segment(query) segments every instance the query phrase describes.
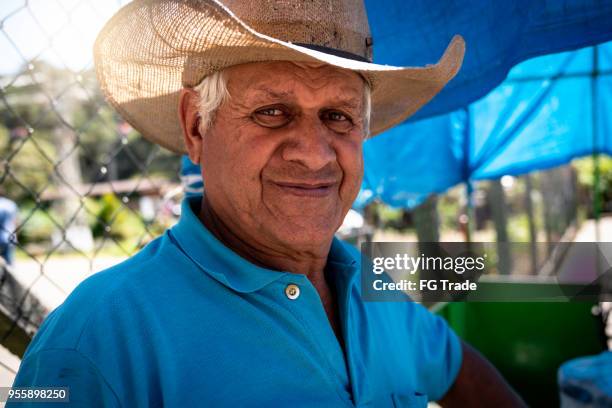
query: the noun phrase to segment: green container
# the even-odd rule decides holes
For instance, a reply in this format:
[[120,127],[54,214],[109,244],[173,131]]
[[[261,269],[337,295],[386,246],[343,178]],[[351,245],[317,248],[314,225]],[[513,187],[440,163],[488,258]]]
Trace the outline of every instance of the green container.
[[[601,320],[590,313],[594,302],[458,302],[441,305],[436,312],[443,316],[462,339],[477,349],[493,363],[506,379],[531,407],[552,407],[559,406],[557,379],[557,370],[563,362],[576,357],[597,354],[605,349],[601,336]],[[532,285],[528,283],[513,284],[513,289],[520,291],[534,289],[526,287]]]

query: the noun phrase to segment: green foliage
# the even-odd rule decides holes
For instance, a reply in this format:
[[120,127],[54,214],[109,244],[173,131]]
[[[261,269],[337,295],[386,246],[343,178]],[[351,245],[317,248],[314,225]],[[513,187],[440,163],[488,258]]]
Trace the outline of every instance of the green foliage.
[[[573,164],[577,171],[578,175],[578,182],[582,185],[592,190],[595,185],[594,161],[592,157],[586,157],[580,159],[574,160]],[[600,155],[598,160],[599,172],[599,187],[600,191],[612,194],[612,157],[605,155]]]
[[104,154],[110,150],[113,144],[119,139],[116,128],[116,118],[114,113],[110,107],[105,105],[100,108],[100,101],[92,100],[79,105],[73,113],[73,119],[75,126],[79,132],[79,138],[81,142],[91,159],[102,161]]
[[395,208],[387,205],[383,203],[375,203],[373,211],[374,211],[376,215],[375,217],[377,221],[377,226],[382,229],[391,229],[401,231],[406,228],[404,216],[405,212],[400,208]]
[[459,186],[459,188],[454,188],[450,190],[445,194],[439,196],[438,205],[437,207],[438,211],[440,226],[442,230],[457,230],[459,227],[458,221],[462,210],[460,200],[460,195],[463,190],[463,186]]
[[510,216],[509,221],[507,224],[508,230],[509,240],[512,242],[530,242],[529,227],[529,221],[528,217],[526,213],[519,213]]
[[30,192],[39,193],[51,183],[50,176],[53,172],[53,164],[56,159],[56,152],[54,147],[49,141],[49,135],[45,131],[35,132],[27,139],[10,140],[9,131],[0,124],[0,156],[5,159],[4,165],[0,170],[0,179],[6,195],[18,202],[34,198]]
[[4,153],[7,149],[9,144],[9,132],[7,128],[1,124],[0,125],[0,148],[3,153],[2,158],[6,157]]
[[[0,103],[0,190],[19,204],[21,221],[28,219],[18,233],[21,244],[50,242],[51,236],[57,227],[52,219],[63,226],[66,222],[61,210],[52,211],[59,203],[44,203],[44,208],[35,208],[36,195],[48,188],[58,192],[59,187],[55,176],[56,166],[75,145],[80,169],[70,163],[71,184],[97,183],[102,181],[157,176],[177,180],[180,162],[175,154],[153,145],[128,126],[119,126],[123,119],[105,102],[99,90],[93,69],[78,74],[43,63],[34,63],[33,68],[19,80],[4,88],[2,93],[6,103]],[[137,248],[149,230],[152,234],[161,233],[165,227],[158,221],[149,226],[132,210],[112,194],[97,198],[84,198],[88,223],[95,237],[102,240],[110,236],[129,251]],[[101,246],[117,247],[111,240]],[[74,204],[79,197],[65,197]],[[100,166],[106,166],[106,172],[100,172]]]
[[[7,104],[0,104],[0,155],[11,158],[15,152],[17,157],[10,160],[11,173],[29,189],[38,192],[46,183],[53,182],[50,176],[58,158],[56,153],[69,137],[77,144],[83,184],[101,181],[100,167],[104,165],[109,169],[108,176],[112,179],[126,179],[145,173],[150,174],[155,173],[176,181],[179,161],[176,155],[166,150],[154,146],[134,130],[128,131],[129,127],[119,128],[122,119],[105,101],[99,90],[93,70],[77,74],[42,63],[35,63],[32,71],[17,86],[11,85],[2,90]],[[30,195],[20,188],[15,180],[3,177],[4,168],[0,168],[0,183],[10,191],[12,198],[18,201]],[[19,129],[22,135],[11,140],[10,131]],[[62,131],[65,137],[58,141],[57,134],[58,130]],[[45,158],[45,153],[50,157],[51,162]],[[33,77],[39,82],[30,82]],[[27,133],[30,126],[33,133]],[[17,149],[23,142],[23,149]]]
[[43,207],[36,208],[34,204],[30,202],[19,206],[18,224],[24,224],[18,233],[18,241],[20,245],[25,245],[33,243],[46,243],[50,242],[52,234],[57,227],[53,220],[59,221],[58,216],[51,209]]
[[113,194],[105,194],[96,203],[91,200],[86,204],[88,209],[93,213],[93,217],[90,217],[92,233],[96,237],[110,236],[119,240],[124,240],[129,238],[140,237],[146,232],[144,221],[130,209],[124,206],[120,200]]

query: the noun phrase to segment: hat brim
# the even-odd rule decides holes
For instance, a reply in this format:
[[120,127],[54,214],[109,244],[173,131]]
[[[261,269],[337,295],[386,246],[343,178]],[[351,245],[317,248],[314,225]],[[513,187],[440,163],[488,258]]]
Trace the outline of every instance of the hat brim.
[[434,97],[457,73],[462,63],[466,45],[460,36],[454,36],[438,63],[422,67],[397,67],[363,62],[332,55],[279,40],[257,32],[240,20],[228,9],[216,0],[198,1],[196,7],[177,1],[134,1],[123,8],[107,23],[98,36],[94,48],[94,61],[100,86],[108,101],[127,121],[147,139],[177,153],[186,153],[178,113],[179,92],[184,87],[193,87],[212,72],[243,63],[273,61],[321,62],[360,73],[369,81],[372,89],[371,102],[370,136],[374,136],[404,121]]

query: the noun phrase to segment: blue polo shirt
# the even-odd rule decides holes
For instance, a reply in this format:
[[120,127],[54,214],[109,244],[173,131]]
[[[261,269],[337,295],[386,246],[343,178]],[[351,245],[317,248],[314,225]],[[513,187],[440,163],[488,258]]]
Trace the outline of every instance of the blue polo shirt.
[[[360,252],[338,240],[333,241],[326,269],[331,286],[337,297],[345,350],[339,345],[317,292],[305,275],[271,270],[254,265],[227,248],[206,229],[197,217],[201,196],[184,200],[180,222],[136,255],[122,263],[85,279],[66,300],[47,317],[25,353],[14,386],[68,386],[71,406],[94,407],[260,407],[281,406],[304,407],[418,407],[442,397],[453,383],[461,364],[460,342],[444,321],[414,302],[362,302],[360,295]],[[10,404],[6,406],[24,407],[29,404]]]

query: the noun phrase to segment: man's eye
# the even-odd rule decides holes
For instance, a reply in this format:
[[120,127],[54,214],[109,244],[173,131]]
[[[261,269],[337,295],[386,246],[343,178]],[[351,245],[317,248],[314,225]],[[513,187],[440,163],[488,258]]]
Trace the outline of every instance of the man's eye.
[[274,108],[265,108],[267,109],[263,109],[256,112],[258,114],[269,116],[279,116],[284,114],[284,112],[282,110]]
[[352,129],[354,125],[351,117],[339,111],[325,111],[321,116],[321,120],[331,129],[336,132],[340,133],[344,133],[348,132]]
[[327,117],[329,120],[338,121],[348,121],[349,119],[347,116],[340,112],[339,112],[332,111],[327,113]]
[[291,118],[291,114],[286,110],[279,107],[268,107],[257,110],[253,113],[252,118],[258,125],[271,128],[278,128],[283,126],[290,122]]

